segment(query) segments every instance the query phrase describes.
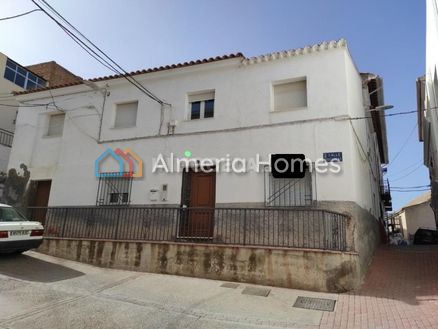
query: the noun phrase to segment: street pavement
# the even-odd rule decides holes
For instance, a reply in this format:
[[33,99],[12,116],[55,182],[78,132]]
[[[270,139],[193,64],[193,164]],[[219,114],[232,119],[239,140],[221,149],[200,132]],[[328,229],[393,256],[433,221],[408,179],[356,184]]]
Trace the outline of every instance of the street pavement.
[[[240,283],[236,289],[220,287],[225,282],[192,278],[106,269],[56,258],[32,252],[19,256],[0,256],[0,328],[200,328],[275,328],[334,329],[397,328],[438,329],[438,246],[428,247],[390,248],[382,245],[377,251],[363,285],[358,291],[337,295],[271,287],[268,297],[241,294],[244,288],[258,286]],[[319,297],[337,300],[335,310],[328,312],[293,308],[297,296]]]
[[298,295],[328,298],[337,298],[336,294],[328,294],[269,287],[271,291],[267,297],[241,294],[244,288],[255,285],[241,284],[235,289],[220,286],[225,282],[184,277],[106,269],[56,258],[34,252],[28,252],[19,256],[0,256],[0,328],[173,328],[300,328],[319,325],[324,312],[295,308],[293,305]]
[[377,251],[368,272],[364,283],[361,288],[357,291],[339,295],[335,312],[326,312],[322,317],[320,329],[333,329],[352,328],[356,329],[381,328],[408,329],[412,328],[419,329],[438,329],[438,246],[416,246],[395,248],[382,245]]

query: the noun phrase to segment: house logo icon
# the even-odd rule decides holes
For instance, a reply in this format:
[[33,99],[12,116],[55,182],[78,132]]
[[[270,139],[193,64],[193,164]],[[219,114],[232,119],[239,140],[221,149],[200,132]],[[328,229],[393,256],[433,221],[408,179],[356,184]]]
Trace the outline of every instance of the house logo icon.
[[[143,162],[139,156],[131,149],[127,147],[123,150],[119,148],[114,149],[108,148],[95,160],[95,177],[126,177],[141,178],[143,175]],[[106,171],[102,169],[103,163],[110,159],[116,162],[117,170]]]

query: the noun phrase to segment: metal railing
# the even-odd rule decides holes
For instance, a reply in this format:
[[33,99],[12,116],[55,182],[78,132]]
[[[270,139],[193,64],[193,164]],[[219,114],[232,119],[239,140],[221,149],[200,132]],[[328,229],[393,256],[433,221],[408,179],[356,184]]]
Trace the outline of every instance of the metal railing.
[[86,239],[97,239],[184,242],[192,242],[237,245],[317,249],[347,251],[346,235],[348,216],[343,214],[324,210],[312,209],[256,208],[194,208],[133,206],[125,207],[91,207],[66,207],[28,208],[28,215],[31,219],[43,222],[45,226],[45,237],[52,237]]
[[14,137],[14,133],[0,128],[0,145],[3,145],[8,147],[12,147],[13,137]]

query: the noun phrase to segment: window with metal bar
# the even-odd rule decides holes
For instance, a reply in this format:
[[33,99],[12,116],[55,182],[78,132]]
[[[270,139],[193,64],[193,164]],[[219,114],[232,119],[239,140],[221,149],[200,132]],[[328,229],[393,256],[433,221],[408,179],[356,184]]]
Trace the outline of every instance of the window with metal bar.
[[96,205],[100,206],[107,205],[128,205],[130,202],[131,191],[132,185],[132,176],[128,173],[121,175],[118,173],[101,173],[101,177],[99,177],[98,190],[97,192]]
[[270,172],[265,172],[265,206],[276,207],[287,207],[308,206],[312,205],[312,179],[311,174],[307,169],[304,178],[295,178],[291,179],[285,178],[274,178]]

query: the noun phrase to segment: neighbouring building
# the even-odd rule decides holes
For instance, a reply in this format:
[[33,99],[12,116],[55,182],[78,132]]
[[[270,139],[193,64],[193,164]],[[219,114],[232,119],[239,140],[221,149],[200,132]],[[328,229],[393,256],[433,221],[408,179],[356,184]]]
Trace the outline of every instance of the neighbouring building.
[[410,201],[398,211],[391,215],[395,227],[394,227],[392,231],[398,231],[403,234],[404,239],[412,241],[415,233],[419,228],[426,228],[436,230],[435,216],[431,207],[430,208],[431,196],[431,192],[427,192]]
[[[119,248],[116,243],[87,249],[87,258],[78,251],[74,258],[92,262],[100,257],[99,264],[115,265],[119,257],[128,257],[125,263],[146,270],[332,291],[349,290],[359,285],[379,241],[384,214],[390,200],[383,184],[381,165],[388,161],[385,117],[377,111],[384,106],[382,79],[375,74],[359,72],[352,59],[345,40],[341,40],[249,58],[240,53],[133,72],[132,77],[160,99],[152,100],[120,75],[109,76],[16,93],[20,105],[9,168],[18,168],[21,163],[28,165],[36,193],[35,206],[50,206],[44,214],[48,233],[44,250],[62,256],[62,252],[84,247],[87,243],[51,246],[51,239],[86,237],[154,241],[155,248],[125,244],[126,252],[106,248]],[[237,158],[254,159],[258,153],[265,162],[271,154],[303,154],[313,162],[323,159],[340,165],[340,173],[318,173],[309,167],[302,178],[275,178],[268,172],[227,173],[212,165],[209,173],[196,171],[199,159]],[[153,166],[161,156],[169,162],[171,157],[194,159],[189,169],[167,174],[162,167],[153,174]],[[123,228],[118,223],[115,235],[106,233],[116,211]],[[76,225],[87,225],[86,234],[75,230]],[[42,104],[30,107],[25,104]]]
[[425,75],[417,79],[417,99],[418,117],[419,139],[423,143],[424,153],[424,165],[428,167],[431,187],[431,206],[434,212],[436,221],[438,224],[438,109],[438,74],[437,70],[438,58],[438,4],[437,0],[426,0],[426,64]]
[[15,128],[15,124],[18,107],[18,102],[13,94],[15,92],[30,90],[63,83],[77,82],[81,79],[53,61],[51,62],[38,64],[26,67],[19,64],[2,53],[0,53],[0,153],[0,172],[6,172],[9,159],[9,155],[13,140]]

